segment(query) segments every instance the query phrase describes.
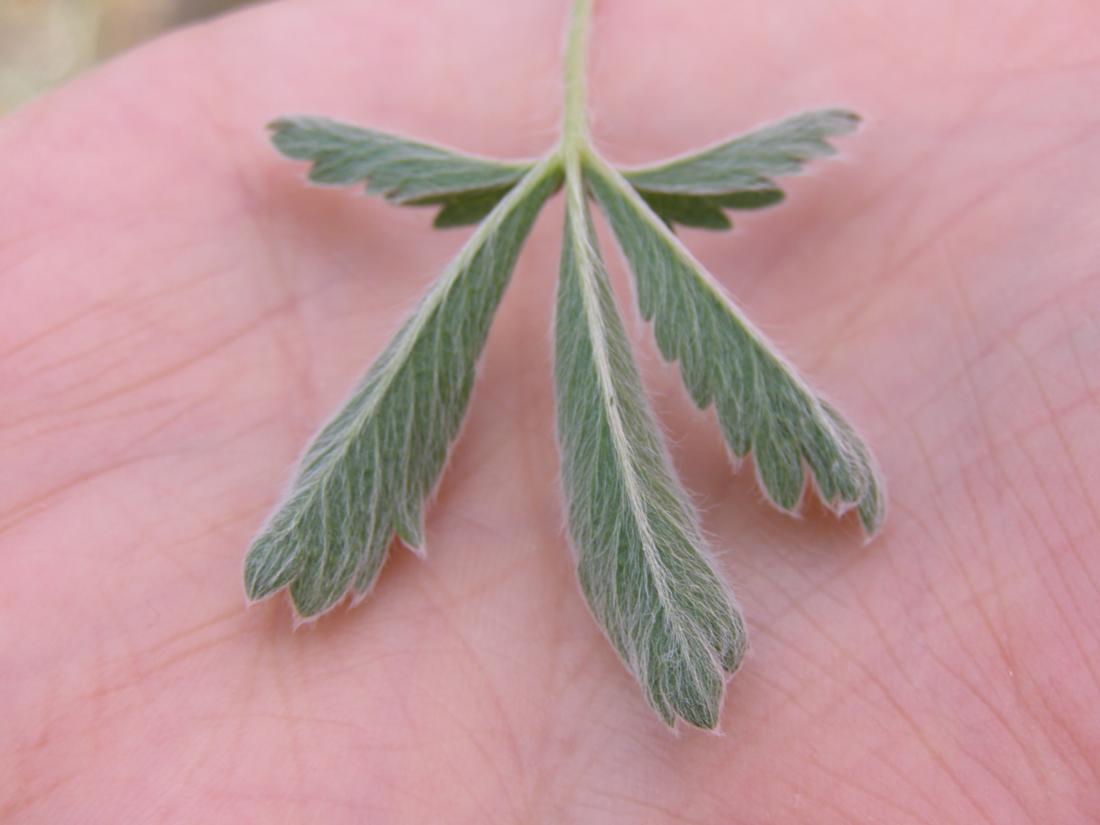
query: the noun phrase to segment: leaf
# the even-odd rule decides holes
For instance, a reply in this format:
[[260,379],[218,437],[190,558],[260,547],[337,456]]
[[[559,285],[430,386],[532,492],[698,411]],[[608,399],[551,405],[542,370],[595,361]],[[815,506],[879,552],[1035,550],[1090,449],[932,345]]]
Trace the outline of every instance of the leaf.
[[509,190],[508,186],[479,190],[475,190],[442,196],[435,196],[408,202],[408,205],[419,206],[437,205],[441,207],[433,222],[434,228],[448,228],[478,223],[490,212]]
[[842,110],[822,110],[800,114],[697,152],[654,165],[623,171],[623,176],[665,222],[714,229],[730,228],[722,209],[750,209],[773,205],[784,198],[772,177],[797,173],[812,159],[836,153],[827,139],[851,133],[858,126],[859,116]]
[[651,209],[656,213],[671,227],[675,224],[698,228],[722,230],[731,228],[732,224],[720,205],[711,198],[643,191],[639,192]]
[[732,224],[723,209],[761,209],[778,203],[784,199],[783,191],[776,189],[737,192],[715,196],[697,196],[638,190],[640,195],[650,208],[671,228],[676,224],[698,228],[722,230],[731,228]]
[[436,220],[436,226],[452,226],[477,222],[491,211],[496,204],[532,167],[532,163],[506,163],[458,153],[451,150],[385,133],[361,128],[322,118],[298,117],[279,119],[270,124],[273,144],[288,158],[312,161],[309,179],[315,183],[333,185],[365,183],[367,192],[381,195],[393,203],[410,205],[443,204],[443,209]]
[[619,174],[596,158],[586,166],[586,179],[608,219],[634,274],[642,317],[653,322],[658,345],[667,360],[678,361],[683,379],[696,404],[703,409],[713,401],[725,438],[734,456],[740,458],[753,451],[760,483],[771,500],[784,511],[796,511],[803,496],[808,466],[822,500],[839,514],[856,506],[866,533],[875,534],[884,519],[885,493],[870,451],[836,410],[816,396],[759,330],[752,326],[719,286]]
[[820,110],[800,114],[700,151],[657,164],[625,171],[622,175],[636,188],[651,191],[697,195],[715,195],[748,190],[775,189],[774,176],[799,173],[808,160],[835,154],[827,139],[848,134],[856,129],[861,119],[853,113],[840,110]]
[[697,514],[677,480],[644,393],[596,245],[580,181],[567,179],[567,218],[555,317],[555,375],[558,426],[569,527],[576,551],[580,583],[590,607],[660,717],[671,726],[678,716],[703,729],[716,727],[726,673],[734,672],[745,650],[745,626],[730,594],[715,570],[699,529]]
[[696,196],[639,190],[641,196],[647,204],[670,228],[677,224],[698,228],[722,230],[731,228],[732,224],[723,209],[757,209],[767,207],[782,201],[784,196],[780,189],[738,192],[717,196]]
[[476,363],[520,249],[543,202],[559,185],[560,172],[557,164],[546,162],[532,170],[501,202],[477,230],[368,371],[342,410],[326,424],[307,450],[288,496],[253,544],[246,559],[245,580],[248,596],[255,601],[288,585],[297,612],[303,617],[314,617],[335,605],[350,588],[360,597],[373,585],[395,533],[413,549],[421,546],[423,505],[439,476],[466,409],[474,379]]

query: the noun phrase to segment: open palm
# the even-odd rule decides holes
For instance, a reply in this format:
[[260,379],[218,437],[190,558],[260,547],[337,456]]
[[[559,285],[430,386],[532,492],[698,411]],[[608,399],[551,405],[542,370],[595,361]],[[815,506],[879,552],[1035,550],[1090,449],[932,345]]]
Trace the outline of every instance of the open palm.
[[1079,822],[1100,815],[1100,565],[1099,242],[1098,13],[1069,2],[1020,3],[999,19],[977,4],[750,3],[599,0],[594,33],[592,94],[597,140],[619,162],[648,161],[801,109],[841,103],[869,116],[868,128],[843,144],[850,160],[791,183],[786,207],[744,217],[733,236],[685,232],[686,241],[813,380],[863,427],[891,482],[891,514],[881,539],[861,548],[857,526],[810,501],[800,522],[769,509],[747,472],[731,473],[712,414],[697,412],[636,324],[649,389],[750,623],[752,650],[726,695],[721,736],[663,728],[585,610],[563,533],[553,423],[549,329],[561,211],[551,204],[532,237],[490,336],[469,418],[428,519],[426,562],[396,546],[370,601],[294,633],[283,597],[245,609],[240,574],[245,547],[284,486],[295,457],[466,235],[430,231],[430,214],[301,185],[301,172],[267,147],[261,124],[282,112],[320,113],[503,157],[538,154],[555,139],[562,2],[325,2],[274,4],[157,42],[0,122],[0,806],[4,822],[793,823]]

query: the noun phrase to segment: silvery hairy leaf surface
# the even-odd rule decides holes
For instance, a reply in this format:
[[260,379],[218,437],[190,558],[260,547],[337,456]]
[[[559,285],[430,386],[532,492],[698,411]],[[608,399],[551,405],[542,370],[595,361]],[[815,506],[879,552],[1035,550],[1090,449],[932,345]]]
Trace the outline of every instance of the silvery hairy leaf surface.
[[859,124],[859,116],[843,110],[828,109],[802,113],[721,142],[713,146],[656,164],[625,170],[621,172],[656,214],[668,223],[711,229],[727,229],[732,225],[723,210],[756,209],[776,204],[783,199],[783,194],[774,181],[775,177],[798,173],[809,161],[836,154],[828,139],[852,133]]
[[568,519],[582,589],[593,612],[660,717],[671,725],[678,717],[705,729],[716,726],[726,675],[736,669],[745,649],[744,624],[731,596],[715,568],[699,528],[697,514],[676,477],[643,388],[596,246],[584,196],[567,194],[567,213],[555,318],[555,378],[558,427]]
[[350,589],[362,596],[373,584],[395,533],[412,548],[421,546],[423,504],[437,481],[467,408],[479,355],[523,242],[543,202],[558,185],[559,171],[544,164],[528,174],[496,207],[372,365],[343,408],[324,427],[306,451],[289,494],[253,544],[246,559],[245,578],[248,597],[256,600],[288,585],[297,612],[308,619],[335,605]]
[[881,479],[867,447],[836,409],[816,395],[771,344],[620,175],[603,163],[588,165],[585,177],[609,221],[635,277],[636,292],[642,316],[653,324],[658,346],[666,359],[677,362],[688,391],[699,408],[714,404],[728,447],[737,459],[752,452],[760,482],[771,501],[787,512],[798,508],[805,490],[807,466],[822,500],[840,513],[855,506],[867,534],[876,533],[884,516],[885,498]]
[[328,185],[365,184],[368,193],[381,195],[391,202],[407,205],[436,205],[442,207],[434,223],[440,228],[480,222],[530,168],[532,163],[508,163],[472,156],[441,147],[382,132],[362,128],[319,117],[295,117],[276,120],[271,125],[273,143],[288,158],[311,161],[309,180],[314,183]]

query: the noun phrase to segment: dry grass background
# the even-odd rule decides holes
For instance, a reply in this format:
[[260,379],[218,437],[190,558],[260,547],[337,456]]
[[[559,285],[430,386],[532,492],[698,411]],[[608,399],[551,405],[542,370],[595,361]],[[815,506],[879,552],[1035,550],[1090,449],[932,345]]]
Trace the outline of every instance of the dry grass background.
[[136,44],[168,28],[227,10],[252,0],[0,0],[0,113],[8,110],[102,59]]

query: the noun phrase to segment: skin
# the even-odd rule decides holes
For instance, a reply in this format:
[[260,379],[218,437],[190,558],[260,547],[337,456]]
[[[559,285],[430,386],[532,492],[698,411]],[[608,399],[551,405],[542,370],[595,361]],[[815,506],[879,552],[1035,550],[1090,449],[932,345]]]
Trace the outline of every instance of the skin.
[[[1095,88],[1100,87],[1100,14],[1090,3],[1018,1],[992,11],[980,4],[696,0],[691,14],[659,0],[599,0],[593,37],[591,96],[596,141],[615,162],[652,161],[802,109],[842,103],[868,116],[866,128],[843,142],[844,157],[789,183],[786,206],[740,218],[734,234],[682,233],[691,247],[792,359],[865,432],[889,478],[891,513],[881,538],[863,547],[854,518],[836,519],[811,499],[797,521],[768,507],[747,468],[732,472],[711,413],[696,412],[630,306],[622,305],[675,459],[749,619],[752,650],[725,695],[721,735],[663,728],[585,610],[563,534],[553,422],[549,325],[561,227],[561,198],[548,206],[522,258],[488,344],[466,426],[428,517],[426,562],[397,545],[370,600],[294,632],[283,595],[245,609],[239,571],[247,544],[284,487],[295,458],[467,233],[430,231],[430,215],[335,191],[303,188],[303,170],[271,152],[260,125],[282,112],[320,113],[503,157],[538,155],[557,138],[562,3],[283,2],[168,36],[0,120],[0,651],[0,818],[5,822],[740,823],[1080,823],[1100,816],[1100,553],[1100,359]],[[605,250],[624,303],[628,284],[605,233]]]

